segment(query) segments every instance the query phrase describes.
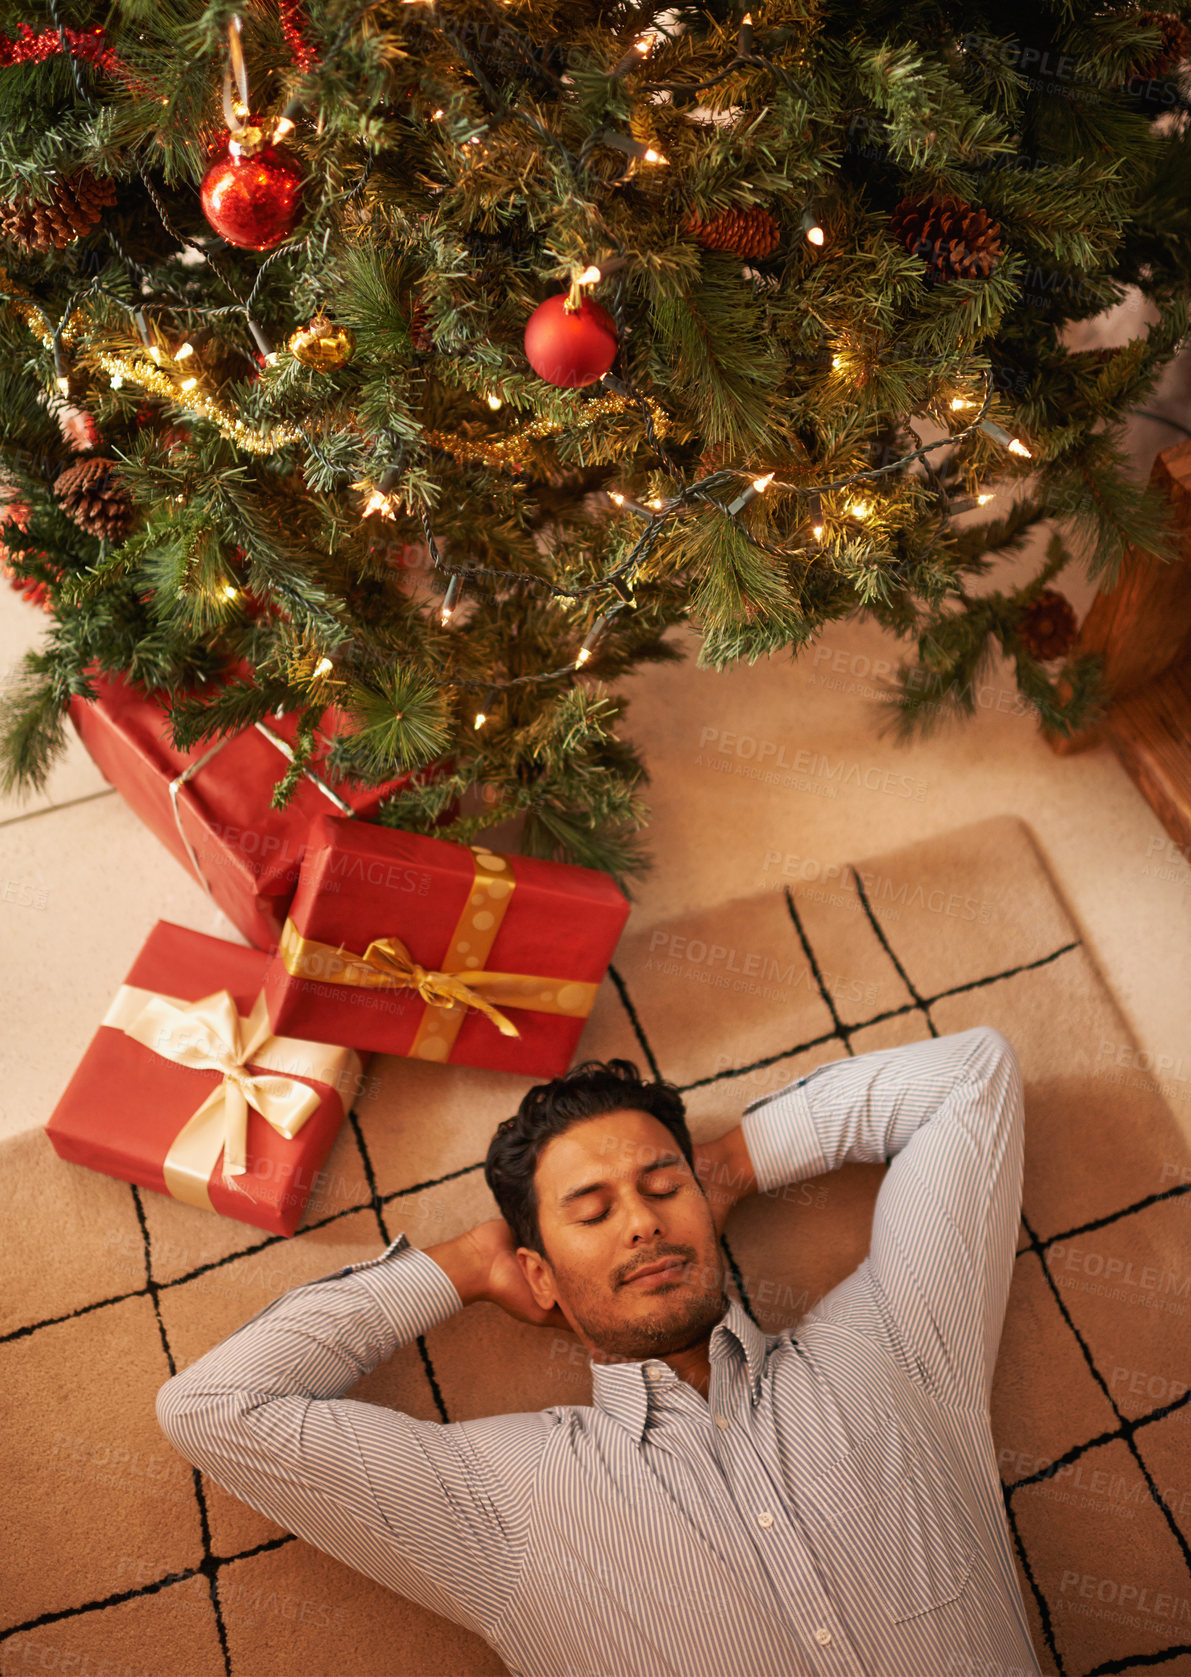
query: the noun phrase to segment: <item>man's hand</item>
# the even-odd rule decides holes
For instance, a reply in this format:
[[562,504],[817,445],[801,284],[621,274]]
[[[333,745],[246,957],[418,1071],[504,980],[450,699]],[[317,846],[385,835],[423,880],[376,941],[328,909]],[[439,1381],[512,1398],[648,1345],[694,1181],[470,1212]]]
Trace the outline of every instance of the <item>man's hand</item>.
[[757,1182],[741,1126],[737,1127],[715,1141],[695,1146],[693,1150],[693,1169],[704,1190],[712,1215],[717,1241],[721,1236],[728,1217],[735,1204],[757,1191]]
[[517,1258],[512,1230],[501,1216],[476,1225],[459,1238],[474,1263],[471,1298],[496,1303],[515,1319],[539,1326],[556,1326],[572,1332],[571,1325],[557,1305],[545,1311],[536,1303]]

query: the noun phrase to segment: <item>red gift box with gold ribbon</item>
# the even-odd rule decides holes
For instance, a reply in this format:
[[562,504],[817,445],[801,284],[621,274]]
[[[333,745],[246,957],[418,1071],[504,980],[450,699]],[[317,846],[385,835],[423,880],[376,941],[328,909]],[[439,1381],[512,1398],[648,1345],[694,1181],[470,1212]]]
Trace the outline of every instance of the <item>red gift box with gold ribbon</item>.
[[121,986],[45,1128],[55,1151],[65,1159],[280,1235],[293,1235],[330,1148],[359,1088],[364,1061],[352,1050],[320,1041],[280,1039],[269,1025],[261,990],[267,955],[165,922],[157,923]]
[[264,983],[269,1015],[275,1030],[403,1056],[549,1077],[562,1074],[570,1063],[629,912],[629,903],[611,877],[595,870],[485,850],[323,814],[312,824],[295,899]]
[[365,819],[374,816],[382,799],[410,782],[410,775],[371,788],[327,780],[322,766],[326,748],[316,755],[284,811],[270,808],[272,789],[284,772],[296,734],[296,717],[272,718],[237,735],[181,752],[170,743],[167,717],[161,701],[119,677],[97,676],[95,701],[72,700],[71,717],[92,759],[137,815],[195,877],[242,934],[259,949],[275,948],[296,886],[309,823],[325,809]]

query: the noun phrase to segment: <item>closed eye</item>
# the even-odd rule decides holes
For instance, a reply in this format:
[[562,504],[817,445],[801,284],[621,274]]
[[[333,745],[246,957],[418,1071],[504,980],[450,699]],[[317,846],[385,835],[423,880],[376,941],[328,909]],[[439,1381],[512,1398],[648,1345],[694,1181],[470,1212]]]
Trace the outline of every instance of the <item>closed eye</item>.
[[[589,1225],[601,1222],[608,1215],[608,1210],[606,1207],[605,1210],[595,1217],[590,1219],[583,1219],[579,1220],[582,1225]],[[647,1197],[665,1198],[673,1196],[679,1189],[676,1187],[669,1190],[652,1194]]]

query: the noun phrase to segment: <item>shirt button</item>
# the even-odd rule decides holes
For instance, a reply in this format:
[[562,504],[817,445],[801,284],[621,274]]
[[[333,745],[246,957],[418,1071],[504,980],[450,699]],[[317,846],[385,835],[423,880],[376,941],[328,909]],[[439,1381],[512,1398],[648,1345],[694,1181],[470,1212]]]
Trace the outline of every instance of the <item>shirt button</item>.
[[761,1527],[768,1529],[773,1526],[774,1520],[772,1513],[767,1511],[762,1511],[757,1515],[758,1523]]
[[814,1633],[814,1638],[818,1644],[825,1647],[832,1642],[832,1636],[829,1630],[825,1627],[818,1627]]
[[721,1414],[717,1414],[714,1419],[717,1427],[724,1431],[730,1430],[731,1422],[729,1418]]
[[662,1370],[652,1366],[650,1366],[645,1369],[646,1378],[651,1381],[658,1381],[663,1377]]

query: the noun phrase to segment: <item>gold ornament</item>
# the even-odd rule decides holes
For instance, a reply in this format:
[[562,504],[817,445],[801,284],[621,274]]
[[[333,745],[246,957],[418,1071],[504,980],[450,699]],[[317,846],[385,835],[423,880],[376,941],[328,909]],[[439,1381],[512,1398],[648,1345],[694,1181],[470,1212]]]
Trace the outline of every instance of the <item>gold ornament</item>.
[[288,339],[289,350],[301,364],[321,372],[335,371],[348,363],[354,353],[355,343],[354,335],[346,326],[333,326],[326,313],[318,313],[306,327],[294,331]]

